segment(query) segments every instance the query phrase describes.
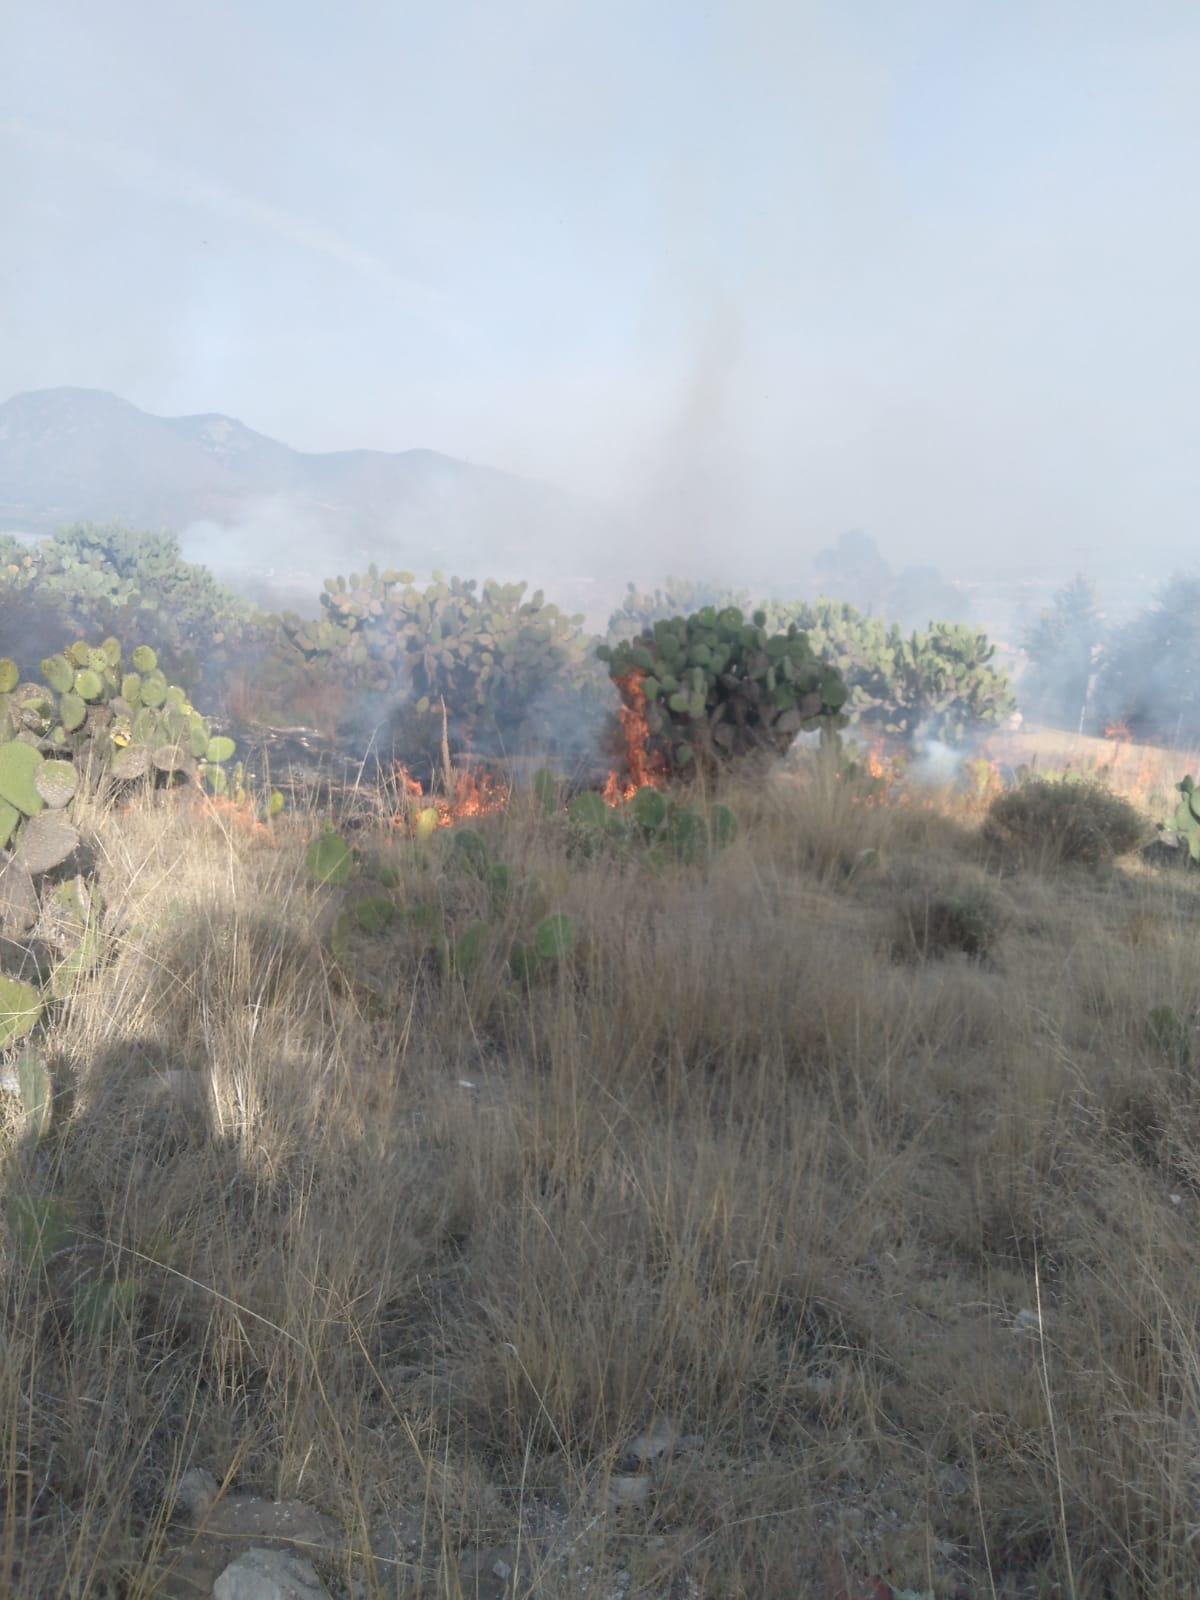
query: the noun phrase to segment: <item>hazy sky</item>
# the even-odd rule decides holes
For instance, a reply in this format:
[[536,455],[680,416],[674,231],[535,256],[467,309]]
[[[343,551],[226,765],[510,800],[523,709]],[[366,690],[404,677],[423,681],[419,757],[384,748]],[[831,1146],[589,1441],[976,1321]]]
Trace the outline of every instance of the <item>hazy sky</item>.
[[109,388],[154,411],[224,411],[303,448],[427,446],[539,476],[635,506],[678,566],[697,540],[701,567],[734,570],[740,548],[810,549],[851,526],[872,531],[893,558],[946,561],[968,540],[982,565],[1074,564],[1128,541],[1162,565],[1193,558],[1200,475],[1197,375],[1200,352],[1200,9],[1194,1],[912,0],[713,0],[513,0],[316,4],[43,0],[8,8],[0,28],[0,394],[61,383]]

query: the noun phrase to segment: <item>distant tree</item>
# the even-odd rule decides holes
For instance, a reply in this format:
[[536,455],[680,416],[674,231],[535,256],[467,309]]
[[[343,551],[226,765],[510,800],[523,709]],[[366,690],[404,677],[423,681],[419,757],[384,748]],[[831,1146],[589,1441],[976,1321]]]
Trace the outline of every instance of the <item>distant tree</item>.
[[1023,643],[1031,664],[1020,694],[1025,708],[1034,716],[1059,728],[1077,728],[1085,717],[1092,681],[1105,641],[1105,619],[1098,606],[1094,583],[1081,574],[1055,592],[1050,604],[1027,630]]
[[842,534],[835,545],[818,552],[812,560],[822,592],[840,601],[846,601],[863,611],[876,612],[884,609],[894,582],[893,571],[871,535],[857,530]]
[[1200,737],[1200,573],[1178,573],[1163,586],[1153,604],[1117,631],[1105,658],[1100,681],[1100,700],[1106,721],[1125,723],[1138,738],[1149,741],[1192,744]]
[[812,560],[821,593],[904,628],[927,628],[933,620],[962,621],[967,609],[965,598],[934,566],[909,565],[895,572],[870,535],[855,530],[841,535],[836,545],[818,552]]
[[889,621],[905,628],[928,628],[933,621],[962,621],[969,609],[966,597],[933,566],[905,566],[894,578],[881,609]]
[[667,575],[662,586],[646,592],[640,592],[633,583],[629,583],[622,605],[610,615],[607,631],[608,643],[615,644],[644,632],[656,622],[690,615],[709,605],[719,610],[733,605],[748,613],[753,608],[749,593],[709,580],[691,581]]

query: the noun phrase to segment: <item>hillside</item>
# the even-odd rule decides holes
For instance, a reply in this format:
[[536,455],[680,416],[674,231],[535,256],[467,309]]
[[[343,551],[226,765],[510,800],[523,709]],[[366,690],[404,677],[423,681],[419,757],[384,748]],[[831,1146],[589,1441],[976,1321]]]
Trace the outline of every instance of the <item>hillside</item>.
[[435,566],[508,575],[570,578],[583,551],[587,570],[596,570],[596,553],[611,545],[612,531],[597,510],[553,488],[427,450],[304,453],[222,415],[159,417],[103,391],[60,387],[19,394],[0,405],[0,529],[42,534],[74,520],[111,521],[179,532],[189,550],[223,571],[238,567],[308,569],[320,575],[366,560],[366,547],[377,558],[427,570]]
[[[0,1096],[6,1171],[3,1543],[0,1588],[13,1597],[281,1593],[216,1585],[251,1544],[291,1552],[312,1596],[575,1600],[946,1600],[1170,1597],[1197,1594],[1197,1322],[1196,876],[1121,863],[1018,862],[987,843],[974,802],[891,790],[881,799],[812,765],[723,790],[739,826],[724,849],[674,864],[581,845],[570,815],[519,794],[503,811],[421,837],[412,804],[357,790],[339,819],[355,842],[346,886],[318,885],[310,865],[318,818],[301,805],[270,823],[181,787],[78,811],[102,889],[104,945],[30,1038],[54,1100]],[[541,969],[514,969],[514,941],[551,906],[572,934]],[[478,871],[503,865],[509,898],[499,906]]]

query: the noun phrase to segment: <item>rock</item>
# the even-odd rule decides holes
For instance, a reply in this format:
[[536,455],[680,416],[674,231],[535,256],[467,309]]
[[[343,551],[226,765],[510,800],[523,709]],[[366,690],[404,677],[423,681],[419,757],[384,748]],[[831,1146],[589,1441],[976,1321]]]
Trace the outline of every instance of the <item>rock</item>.
[[647,1472],[635,1474],[615,1474],[608,1480],[606,1498],[609,1509],[618,1510],[646,1504],[650,1501],[653,1480]]
[[680,1433],[672,1420],[663,1418],[657,1421],[649,1428],[629,1442],[622,1453],[620,1460],[621,1470],[628,1473],[654,1467],[666,1462],[674,1453]]
[[620,1469],[624,1472],[655,1470],[662,1467],[675,1455],[700,1448],[703,1443],[703,1435],[681,1433],[676,1423],[668,1418],[660,1418],[649,1428],[637,1436],[626,1445],[619,1460]]
[[389,1517],[384,1525],[376,1529],[371,1539],[371,1552],[376,1580],[382,1592],[391,1593],[407,1582],[421,1562],[425,1544],[425,1533],[420,1519],[397,1513]]
[[[298,1501],[273,1502],[255,1495],[234,1494],[218,1500],[216,1479],[203,1468],[193,1468],[181,1477],[177,1501],[195,1523],[195,1530],[165,1549],[153,1592],[159,1600],[197,1600],[216,1593],[215,1583],[250,1545],[255,1551],[300,1557],[343,1549],[344,1543],[336,1523]],[[263,1589],[264,1598],[289,1592]],[[307,1600],[308,1590],[295,1591]],[[324,1595],[325,1589],[319,1588],[311,1593]]]
[[242,1554],[221,1573],[212,1587],[213,1600],[330,1600],[329,1593],[308,1561],[294,1552],[253,1547]]
[[[498,1547],[488,1547],[466,1553],[461,1560],[461,1590],[464,1600],[511,1600],[517,1586],[514,1576],[518,1563],[517,1550],[510,1546]],[[526,1571],[523,1575],[527,1583],[528,1575]]]
[[299,1501],[272,1502],[256,1496],[236,1494],[228,1496],[211,1507],[202,1518],[203,1530],[209,1536],[251,1540],[264,1545],[282,1544],[300,1546],[323,1552],[337,1547],[341,1544],[340,1531],[332,1521]]
[[12,939],[19,939],[35,925],[39,913],[39,901],[30,875],[24,865],[8,852],[0,851],[0,935]]
[[177,1504],[193,1521],[201,1521],[211,1509],[217,1497],[218,1484],[214,1475],[206,1469],[194,1466],[183,1473],[177,1488]]

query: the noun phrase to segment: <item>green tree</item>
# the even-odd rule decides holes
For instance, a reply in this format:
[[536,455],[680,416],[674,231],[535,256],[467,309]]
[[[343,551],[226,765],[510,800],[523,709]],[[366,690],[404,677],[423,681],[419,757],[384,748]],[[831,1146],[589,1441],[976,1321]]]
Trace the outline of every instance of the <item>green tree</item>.
[[1085,722],[1092,682],[1104,645],[1106,632],[1105,619],[1098,605],[1094,584],[1081,574],[1055,592],[1050,604],[1027,630],[1023,642],[1030,664],[1020,695],[1026,708],[1035,717],[1057,727],[1074,728]]
[[1138,738],[1148,741],[1187,745],[1200,739],[1200,606],[1200,573],[1177,573],[1161,588],[1152,605],[1121,628],[1114,636],[1102,670],[1099,695],[1105,721],[1125,723]]

